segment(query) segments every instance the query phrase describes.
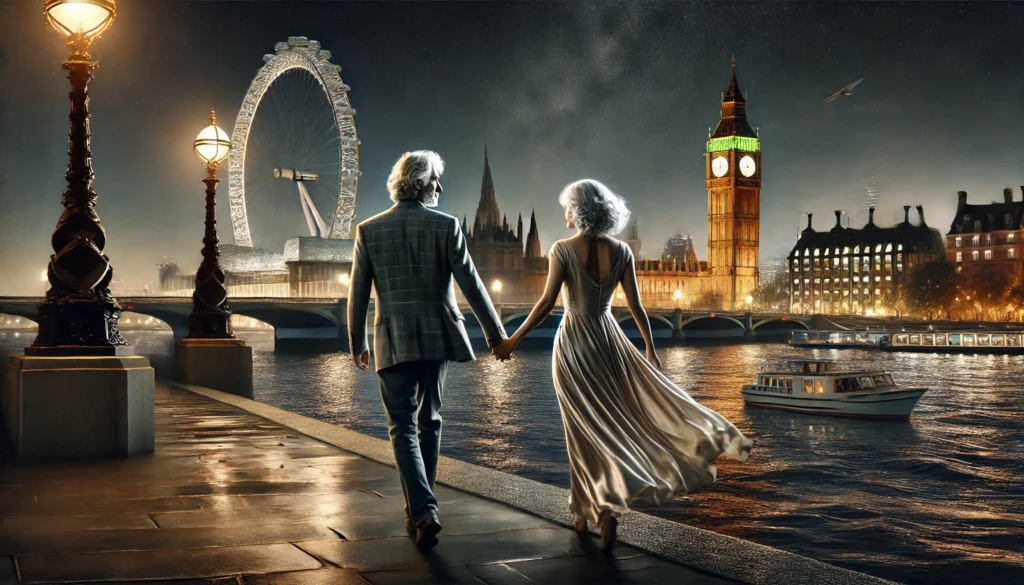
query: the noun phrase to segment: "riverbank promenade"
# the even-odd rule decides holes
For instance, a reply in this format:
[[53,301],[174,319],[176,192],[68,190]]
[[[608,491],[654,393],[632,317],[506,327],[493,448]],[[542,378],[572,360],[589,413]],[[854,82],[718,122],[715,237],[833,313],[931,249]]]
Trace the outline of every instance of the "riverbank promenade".
[[[581,537],[559,522],[568,522],[563,489],[444,459],[438,480],[465,488],[478,481],[482,490],[460,491],[440,484],[437,489],[443,529],[438,547],[431,554],[419,554],[404,529],[402,492],[395,469],[379,461],[388,457],[388,443],[215,391],[158,384],[156,399],[156,455],[116,460],[37,462],[5,459],[0,467],[0,583],[148,582],[202,584],[597,583],[662,583],[704,585],[735,583],[878,583],[882,581],[772,549],[665,521],[657,521],[693,532],[673,551],[658,539],[676,536],[657,529],[648,549],[666,548],[661,557],[620,542],[610,556],[600,553],[596,536]],[[620,528],[623,539],[643,540],[643,514],[629,514]],[[706,550],[703,572],[677,559],[699,558],[700,549]],[[715,538],[735,543],[732,551],[716,551]],[[363,454],[335,446],[347,442]],[[491,500],[468,492],[487,492]],[[504,485],[490,485],[504,475]]]

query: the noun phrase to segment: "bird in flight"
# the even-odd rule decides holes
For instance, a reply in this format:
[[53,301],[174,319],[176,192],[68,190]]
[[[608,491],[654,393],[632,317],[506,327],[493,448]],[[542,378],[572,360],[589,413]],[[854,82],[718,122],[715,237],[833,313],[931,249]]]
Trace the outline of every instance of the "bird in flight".
[[865,80],[864,78],[860,78],[824,99],[826,103],[830,103],[843,96],[848,96],[853,95],[853,89]]

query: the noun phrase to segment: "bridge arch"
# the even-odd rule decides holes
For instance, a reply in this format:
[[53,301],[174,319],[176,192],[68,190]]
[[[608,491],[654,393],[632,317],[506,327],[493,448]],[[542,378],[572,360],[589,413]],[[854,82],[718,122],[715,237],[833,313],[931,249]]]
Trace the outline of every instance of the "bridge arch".
[[[673,336],[674,326],[670,320],[662,315],[648,312],[648,316],[650,323],[652,336],[655,338],[670,338]],[[616,316],[617,322],[627,336],[631,338],[641,338],[638,325],[633,318],[631,313],[627,312]]]
[[708,314],[696,315],[683,320],[680,325],[680,331],[684,339],[712,339],[742,337],[746,332],[746,328],[743,322],[731,316],[713,313]]
[[38,315],[36,310],[20,310],[14,306],[10,306],[8,307],[4,307],[4,310],[0,311],[0,320],[2,320],[4,316],[21,318],[38,324]]
[[770,317],[754,323],[753,328],[755,330],[762,327],[769,328],[781,328],[796,329],[801,328],[808,331],[810,327],[801,321],[796,319],[774,317]]

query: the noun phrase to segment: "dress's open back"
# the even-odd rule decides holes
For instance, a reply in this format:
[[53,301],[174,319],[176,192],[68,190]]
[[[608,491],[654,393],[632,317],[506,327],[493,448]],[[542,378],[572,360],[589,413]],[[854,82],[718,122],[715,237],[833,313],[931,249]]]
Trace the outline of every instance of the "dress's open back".
[[623,243],[610,238],[612,266],[603,279],[592,278],[572,242],[557,241],[550,251],[550,261],[559,263],[565,276],[562,291],[565,314],[554,341],[553,378],[562,415],[570,464],[571,511],[596,526],[603,511],[619,516],[634,498],[647,497],[658,503],[693,490],[715,479],[714,459],[723,454],[746,460],[752,443],[719,414],[699,404],[652,365],[629,341],[610,312],[612,296],[625,270],[632,265],[630,249]]

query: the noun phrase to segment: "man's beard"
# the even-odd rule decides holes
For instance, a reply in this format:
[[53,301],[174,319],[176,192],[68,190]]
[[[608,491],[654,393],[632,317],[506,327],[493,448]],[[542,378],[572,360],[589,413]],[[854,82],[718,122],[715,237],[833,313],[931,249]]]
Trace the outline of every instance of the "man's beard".
[[427,207],[436,207],[438,204],[438,194],[436,188],[433,184],[428,184],[420,191],[420,200],[423,205]]

